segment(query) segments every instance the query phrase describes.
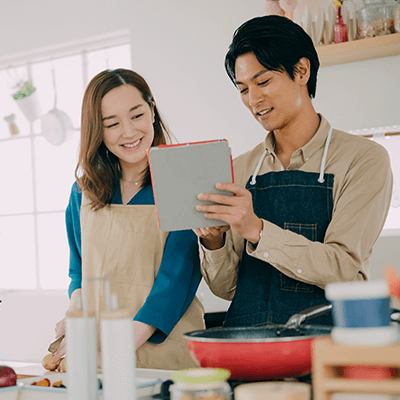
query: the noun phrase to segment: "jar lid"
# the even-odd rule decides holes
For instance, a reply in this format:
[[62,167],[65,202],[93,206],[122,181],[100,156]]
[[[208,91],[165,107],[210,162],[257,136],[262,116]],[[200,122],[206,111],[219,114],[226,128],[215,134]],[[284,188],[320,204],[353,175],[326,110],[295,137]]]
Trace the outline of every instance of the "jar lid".
[[186,369],[182,370],[172,373],[172,380],[176,382],[188,383],[192,383],[194,384],[199,383],[222,382],[226,381],[230,376],[230,371],[228,370],[216,368],[194,368],[190,369]]
[[373,281],[362,281],[340,282],[330,283],[325,286],[325,295],[327,299],[331,301],[338,300],[349,300],[370,299],[385,298],[390,296],[388,283],[384,280],[377,280]]

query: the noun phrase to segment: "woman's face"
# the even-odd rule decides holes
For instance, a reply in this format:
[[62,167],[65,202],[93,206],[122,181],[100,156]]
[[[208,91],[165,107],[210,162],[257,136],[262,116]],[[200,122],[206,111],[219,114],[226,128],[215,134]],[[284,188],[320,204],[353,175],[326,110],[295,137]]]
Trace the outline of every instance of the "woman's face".
[[144,160],[147,156],[146,152],[153,142],[154,136],[153,121],[154,123],[154,114],[153,110],[143,98],[140,91],[134,85],[126,84],[111,90],[102,98],[101,109],[104,133],[103,134],[103,140],[108,150],[114,154],[119,160],[122,168],[131,166]]

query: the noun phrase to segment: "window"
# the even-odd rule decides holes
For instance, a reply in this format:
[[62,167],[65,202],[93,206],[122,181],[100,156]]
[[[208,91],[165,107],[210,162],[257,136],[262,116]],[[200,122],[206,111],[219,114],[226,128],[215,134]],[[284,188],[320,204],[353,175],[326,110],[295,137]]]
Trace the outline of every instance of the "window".
[[391,165],[393,176],[393,191],[391,203],[388,215],[383,229],[382,236],[400,236],[400,156],[400,126],[386,126],[388,127],[383,127],[367,129],[363,129],[352,131],[348,131],[354,134],[362,135],[368,137],[385,147],[388,152],[391,161]]
[[[42,290],[67,289],[69,282],[68,274],[69,252],[64,220],[65,212],[73,182],[79,146],[80,109],[84,90],[89,80],[100,71],[109,68],[131,68],[131,53],[128,33],[121,33],[109,39],[94,40],[76,45],[29,54],[29,59],[10,60],[6,65],[0,66],[0,104],[3,116],[0,120],[0,185],[1,189],[0,204],[0,290]],[[67,141],[57,146],[50,144],[42,134],[40,118],[32,123],[28,121],[12,97],[15,83],[20,80],[33,82],[43,115],[53,108],[56,94],[57,100],[57,109],[64,111],[72,120],[75,132]],[[3,118],[15,114],[15,124],[20,132],[12,136],[9,123]]]

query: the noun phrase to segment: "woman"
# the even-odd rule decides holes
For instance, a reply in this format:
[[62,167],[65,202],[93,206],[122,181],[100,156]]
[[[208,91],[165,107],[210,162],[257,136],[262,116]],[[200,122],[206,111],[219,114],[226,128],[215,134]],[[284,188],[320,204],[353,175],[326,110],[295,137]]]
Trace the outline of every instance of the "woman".
[[[69,292],[72,308],[75,299],[81,290],[82,280],[89,277],[106,277],[110,280],[111,292],[118,295],[119,307],[128,309],[132,316],[138,368],[175,369],[187,368],[195,365],[189,354],[186,342],[182,336],[185,332],[204,328],[204,309],[195,294],[201,279],[196,237],[192,231],[164,232],[159,230],[147,157],[147,148],[170,142],[169,133],[160,115],[149,87],[141,76],[131,70],[119,69],[104,71],[95,76],[89,84],[84,95],[82,108],[81,145],[78,164],[75,173],[77,182],[73,186],[66,214],[67,231],[70,248],[70,282]],[[91,290],[89,294],[98,312],[104,302],[103,287],[90,284]],[[64,332],[64,320],[56,325],[56,337]],[[64,346],[60,347],[53,360],[57,360],[65,353]]]

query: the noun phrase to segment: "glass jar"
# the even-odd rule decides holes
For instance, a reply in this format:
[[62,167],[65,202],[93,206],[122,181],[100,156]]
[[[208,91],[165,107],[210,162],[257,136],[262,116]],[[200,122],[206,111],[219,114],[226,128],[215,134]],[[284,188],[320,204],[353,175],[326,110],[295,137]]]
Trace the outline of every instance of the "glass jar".
[[171,400],[232,400],[232,391],[230,386],[226,381],[230,375],[230,371],[222,369],[212,368],[195,368],[174,372],[172,375],[172,379],[174,383],[170,388]]
[[400,33],[400,1],[398,1],[396,7],[395,5],[394,18],[394,23],[395,31],[399,33]]
[[380,0],[363,0],[364,6],[360,9],[356,11],[357,29],[358,38],[361,39],[390,34],[395,32],[394,27],[394,6],[390,4],[386,4]]

